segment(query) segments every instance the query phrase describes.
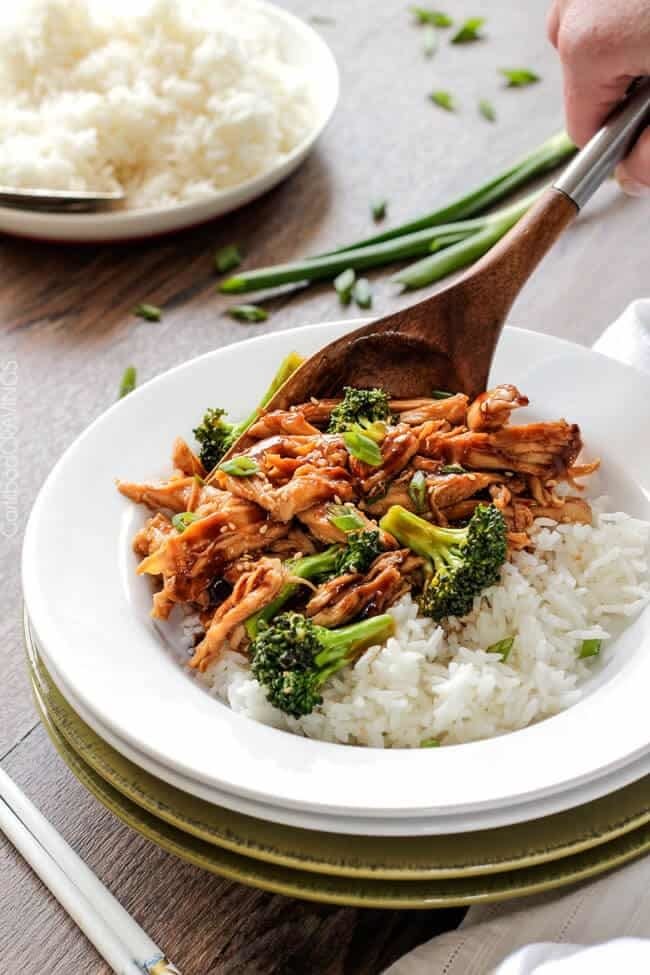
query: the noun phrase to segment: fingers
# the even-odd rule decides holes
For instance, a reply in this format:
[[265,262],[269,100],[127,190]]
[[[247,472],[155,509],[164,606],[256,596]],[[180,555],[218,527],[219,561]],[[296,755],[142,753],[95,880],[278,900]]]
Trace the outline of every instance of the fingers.
[[549,40],[553,47],[557,47],[558,36],[560,21],[560,5],[559,0],[554,0],[548,12],[546,21],[547,35]]
[[625,160],[617,167],[616,176],[622,188],[630,196],[641,196],[650,195],[650,126],[644,131]]

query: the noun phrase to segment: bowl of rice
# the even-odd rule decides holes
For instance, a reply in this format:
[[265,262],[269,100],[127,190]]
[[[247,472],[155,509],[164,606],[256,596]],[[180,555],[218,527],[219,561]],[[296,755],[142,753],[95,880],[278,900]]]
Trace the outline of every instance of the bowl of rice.
[[139,0],[108,5],[97,0],[29,0],[3,21],[0,31],[0,185],[13,188],[125,193],[124,208],[100,214],[51,214],[0,208],[0,231],[55,240],[97,241],[148,236],[177,230],[214,218],[253,200],[289,175],[307,156],[335,109],[339,91],[338,69],[328,46],[310,26],[264,0]]
[[[389,817],[404,820],[511,808],[601,780],[648,754],[645,686],[650,677],[649,542],[650,530],[650,443],[638,434],[650,421],[644,377],[587,349],[531,332],[507,328],[495,359],[491,382],[514,382],[531,397],[530,422],[565,416],[579,421],[588,455],[601,458],[601,469],[590,484],[591,524],[563,524],[542,518],[534,525],[535,550],[515,553],[498,582],[463,620],[441,626],[421,616],[409,596],[391,606],[396,632],[384,645],[371,648],[350,668],[336,675],[324,691],[324,705],[302,720],[286,719],[271,710],[240,654],[227,654],[200,677],[189,671],[182,613],[166,626],[150,618],[152,587],[133,571],[137,561],[131,543],[146,515],[115,490],[114,476],[126,470],[135,480],[166,476],[170,434],[188,436],[216,390],[235,418],[246,415],[259,392],[269,384],[277,363],[293,349],[309,354],[349,329],[350,323],[331,323],[251,339],[187,362],[137,389],[97,420],[63,456],[40,491],[26,530],[23,564],[25,602],[36,637],[51,671],[92,719],[161,768],[179,773],[185,781],[276,807],[355,817]],[[508,659],[489,651],[495,642],[517,634]],[[597,657],[581,656],[578,648],[590,640],[603,642]],[[423,738],[437,737],[443,747],[422,747]]]

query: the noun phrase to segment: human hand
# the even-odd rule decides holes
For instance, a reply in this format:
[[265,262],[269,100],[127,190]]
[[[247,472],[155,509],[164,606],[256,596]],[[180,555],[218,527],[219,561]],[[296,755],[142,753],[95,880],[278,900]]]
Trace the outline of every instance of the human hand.
[[[558,52],[563,69],[565,110],[569,135],[580,146],[584,145],[599,128],[610,111],[622,98],[631,82],[638,76],[650,75],[650,5],[647,0],[553,0],[547,22],[549,38]],[[650,127],[646,127],[626,159],[617,167],[616,176],[625,192],[635,196],[650,195]]]

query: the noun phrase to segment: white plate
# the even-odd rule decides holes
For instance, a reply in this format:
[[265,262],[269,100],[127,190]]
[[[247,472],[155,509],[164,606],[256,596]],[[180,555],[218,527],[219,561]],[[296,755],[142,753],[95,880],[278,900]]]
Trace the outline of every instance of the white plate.
[[475,812],[445,814],[418,818],[370,818],[323,814],[271,805],[225,792],[188,778],[166,767],[117,737],[80,703],[61,679],[42,646],[38,646],[38,651],[59,690],[76,712],[101,738],[135,764],[160,779],[190,794],[222,807],[260,819],[306,829],[352,835],[405,836],[453,834],[489,829],[530,821],[582,805],[609,794],[650,774],[650,754],[627,765],[572,789],[528,802]]
[[56,241],[79,242],[101,242],[142,238],[176,231],[208,221],[246,204],[272,188],[294,171],[308,154],[332,115],[339,97],[339,74],[337,65],[328,46],[315,30],[293,15],[264,0],[245,0],[250,6],[260,8],[282,31],[283,40],[292,63],[304,69],[314,106],[313,126],[309,134],[282,160],[268,171],[234,187],[216,193],[212,196],[197,202],[143,209],[126,209],[104,214],[67,214],[35,213],[0,206],[0,231],[26,237]]
[[[646,700],[650,674],[650,612],[646,611],[616,641],[583,700],[569,710],[531,728],[487,741],[436,750],[375,750],[311,741],[258,724],[218,703],[186,676],[165,650],[148,614],[151,591],[136,575],[130,538],[143,516],[113,488],[116,474],[139,480],[161,472],[175,434],[187,435],[214,396],[236,416],[245,414],[256,392],[265,386],[282,356],[293,347],[310,353],[359,323],[344,322],[267,335],[210,353],[167,372],[114,405],[75,442],[52,471],[35,504],[26,532],[22,573],[26,602],[37,640],[76,699],[120,739],[188,779],[261,802],[329,814],[368,817],[420,817],[486,810],[554,794],[622,768],[646,753],[650,739]],[[544,335],[508,328],[499,349],[492,380],[515,382],[532,398],[537,416],[567,416],[580,422],[591,453],[603,457],[605,484],[615,507],[646,518],[650,513],[650,441],[638,433],[650,427],[650,405],[645,377],[591,351]]]

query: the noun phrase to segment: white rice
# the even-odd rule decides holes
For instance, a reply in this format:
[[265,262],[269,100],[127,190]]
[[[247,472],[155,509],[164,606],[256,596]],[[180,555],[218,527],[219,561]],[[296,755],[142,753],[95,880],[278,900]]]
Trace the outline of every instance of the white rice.
[[[578,658],[583,639],[609,639],[625,621],[639,613],[650,599],[649,545],[650,524],[622,514],[604,514],[596,504],[593,525],[560,525],[543,518],[535,524],[536,553],[519,552],[503,568],[501,582],[476,599],[473,612],[462,620],[448,620],[443,627],[418,615],[415,601],[407,595],[390,610],[397,624],[396,635],[383,647],[370,648],[354,666],[341,672],[323,688],[324,704],[302,720],[291,719],[269,705],[259,684],[250,674],[245,656],[229,651],[200,677],[210,692],[238,712],[265,723],[316,739],[377,747],[418,747],[424,739],[435,738],[442,744],[460,743],[490,737],[525,727],[574,704],[582,694],[581,686],[598,666],[598,660]],[[511,635],[515,642],[506,662],[486,648]]]
[[131,208],[198,200],[269,170],[305,138],[313,124],[314,109],[302,70],[289,62],[282,33],[264,13],[250,11],[240,0],[118,0],[111,5],[91,0],[27,0],[4,11],[0,31],[0,183],[8,186],[77,190],[126,190]]

